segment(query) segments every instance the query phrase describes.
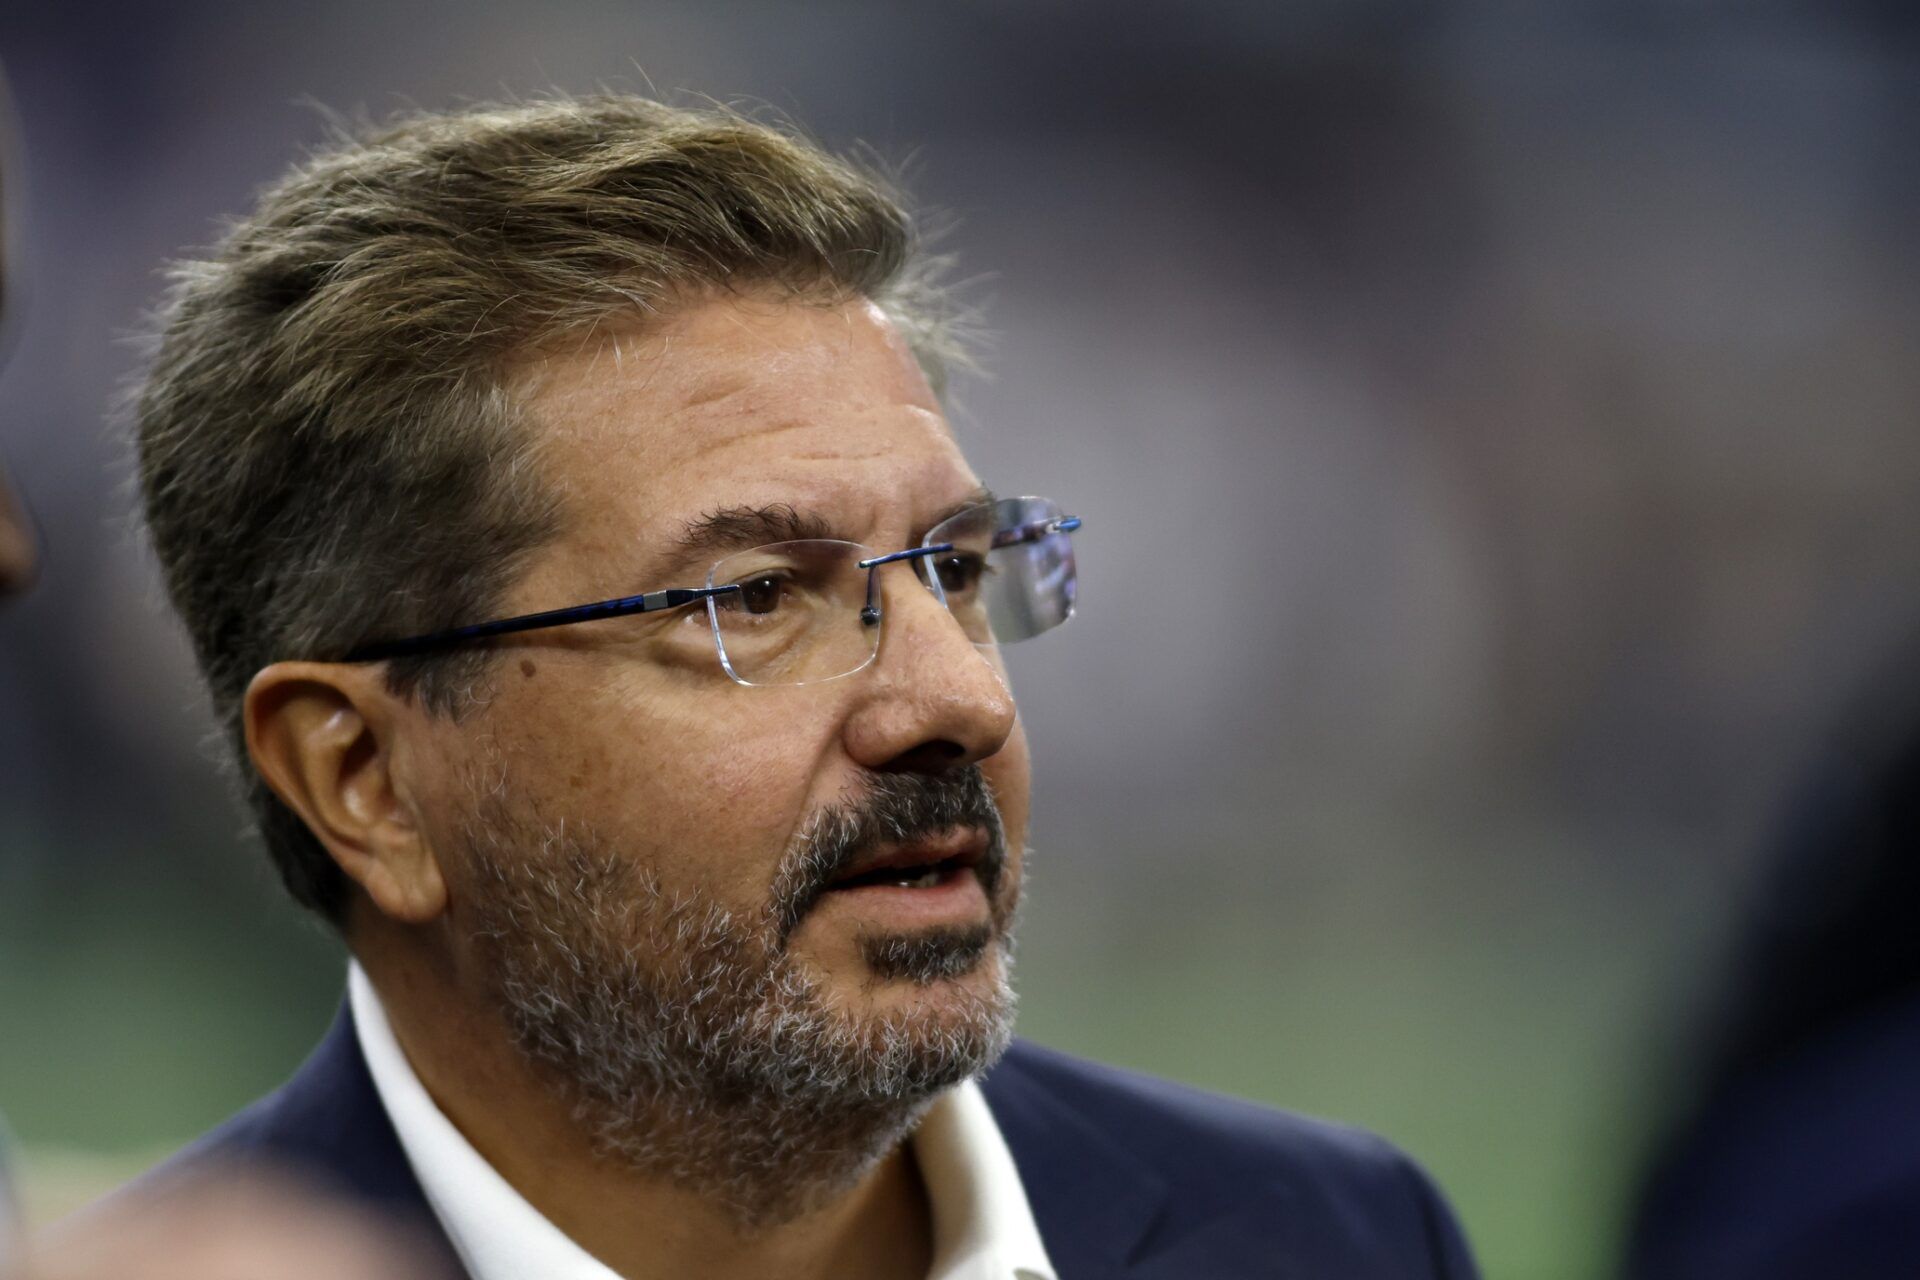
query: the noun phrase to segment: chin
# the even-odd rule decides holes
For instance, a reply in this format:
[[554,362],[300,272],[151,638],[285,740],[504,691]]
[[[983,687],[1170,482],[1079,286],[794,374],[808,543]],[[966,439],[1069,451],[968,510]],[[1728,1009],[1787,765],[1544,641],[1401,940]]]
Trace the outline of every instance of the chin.
[[947,931],[897,935],[863,935],[834,950],[833,963],[818,966],[841,1008],[856,1016],[882,1017],[906,1014],[918,1019],[947,1013],[960,1020],[973,1021],[984,1011],[1011,1003],[1010,958],[1004,939],[984,925],[971,928],[960,938]]

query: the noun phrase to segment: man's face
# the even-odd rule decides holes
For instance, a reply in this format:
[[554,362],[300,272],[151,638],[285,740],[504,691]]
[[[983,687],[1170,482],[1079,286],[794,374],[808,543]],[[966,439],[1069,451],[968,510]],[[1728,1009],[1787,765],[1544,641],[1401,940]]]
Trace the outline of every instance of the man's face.
[[[1005,939],[1020,881],[1029,796],[1027,749],[996,653],[976,647],[906,563],[879,569],[886,619],[873,665],[841,679],[797,687],[741,687],[721,671],[705,612],[696,608],[537,632],[504,646],[485,706],[457,722],[432,721],[414,767],[431,781],[421,817],[442,852],[455,935],[495,939],[539,922],[561,852],[579,864],[558,879],[595,880],[599,902],[575,904],[562,928],[601,933],[639,967],[676,959],[674,938],[645,936],[671,920],[682,941],[719,914],[752,936],[720,969],[765,966],[776,949],[783,980],[847,1027],[941,1027],[1005,1005]],[[561,491],[564,531],[531,561],[502,613],[519,613],[703,582],[730,547],[686,547],[687,530],[709,517],[785,508],[823,526],[818,535],[863,543],[882,553],[917,545],[929,527],[979,489],[914,359],[882,314],[868,303],[808,304],[755,296],[693,303],[642,335],[553,354],[527,372],[527,400],[546,478]],[[1005,859],[990,890],[970,874],[957,892],[897,888],[805,895],[806,910],[777,938],[764,928],[824,817],[859,815],[880,795],[934,800],[932,813],[976,815],[959,826],[910,839],[932,855],[987,853],[996,835],[966,798],[968,779],[997,805]],[[877,943],[951,940],[972,933],[974,948],[910,973],[876,962]],[[498,976],[499,958],[481,944],[465,957],[473,974]],[[531,864],[548,878],[532,888],[522,872]]]

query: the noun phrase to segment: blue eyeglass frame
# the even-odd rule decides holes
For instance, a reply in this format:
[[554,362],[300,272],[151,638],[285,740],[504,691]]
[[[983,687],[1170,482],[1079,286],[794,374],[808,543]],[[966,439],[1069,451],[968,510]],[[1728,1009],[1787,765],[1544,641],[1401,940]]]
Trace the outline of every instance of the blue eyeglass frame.
[[[438,651],[498,636],[592,621],[675,609],[741,590],[739,583],[710,587],[674,588],[489,621],[401,639],[369,642],[355,647],[344,657],[347,662],[380,661]],[[950,542],[905,549],[859,561],[858,567],[869,570],[866,602],[859,615],[864,626],[878,625],[882,615],[877,603],[875,568],[891,563],[916,560],[954,550]],[[1031,541],[1057,533],[1070,533],[1082,527],[1081,517],[1064,516],[994,532],[989,550]]]

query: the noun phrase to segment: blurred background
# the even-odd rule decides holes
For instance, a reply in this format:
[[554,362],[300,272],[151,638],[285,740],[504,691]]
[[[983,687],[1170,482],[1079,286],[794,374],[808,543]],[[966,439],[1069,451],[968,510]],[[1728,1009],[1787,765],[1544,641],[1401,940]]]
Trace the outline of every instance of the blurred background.
[[1920,395],[1920,17],[1896,0],[1652,3],[818,4],[336,1],[325,6],[22,0],[0,7],[0,52],[19,120],[8,183],[11,358],[0,376],[0,448],[46,544],[40,587],[0,613],[0,1104],[17,1134],[29,1212],[43,1220],[141,1168],[282,1079],[321,1032],[343,984],[338,946],[284,902],[218,778],[194,671],[130,524],[127,450],[108,419],[163,259],[210,237],[325,129],[319,105],[355,114],[597,85],[769,105],[837,149],[863,144],[904,167],[994,334],[986,377],[959,386],[959,430],[983,477],[1002,491],[1055,494],[1084,517],[1082,617],[1012,659],[1036,760],[1035,878],[1021,956],[1022,1031],[1062,1048],[1380,1130],[1423,1161],[1452,1195],[1490,1278],[1603,1276],[1652,1136],[1687,1088],[1685,1050],[1761,854],[1847,705],[1919,630]]

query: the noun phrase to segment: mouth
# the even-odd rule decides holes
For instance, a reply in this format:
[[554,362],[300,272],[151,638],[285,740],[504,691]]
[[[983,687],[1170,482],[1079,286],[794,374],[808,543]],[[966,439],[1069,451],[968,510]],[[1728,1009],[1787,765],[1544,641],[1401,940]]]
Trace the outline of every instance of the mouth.
[[987,833],[976,830],[956,830],[935,838],[926,838],[885,846],[871,856],[860,859],[826,885],[828,892],[874,887],[928,889],[964,875],[973,875],[985,856]]
[[964,874],[967,869],[949,862],[941,862],[927,867],[917,872],[910,868],[878,870],[829,885],[829,892],[875,887],[889,887],[913,890],[935,888],[958,874]]
[[989,837],[981,830],[959,830],[931,839],[920,839],[887,846],[860,860],[826,885],[816,904],[824,909],[849,911],[896,927],[975,922],[988,913],[989,904],[984,865]]

